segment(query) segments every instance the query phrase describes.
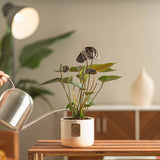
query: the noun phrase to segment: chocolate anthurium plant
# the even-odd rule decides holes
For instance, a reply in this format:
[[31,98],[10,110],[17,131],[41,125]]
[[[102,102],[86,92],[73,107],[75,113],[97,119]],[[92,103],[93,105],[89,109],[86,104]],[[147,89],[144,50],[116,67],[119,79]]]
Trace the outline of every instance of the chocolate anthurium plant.
[[[102,88],[105,82],[111,81],[120,78],[120,76],[112,75],[102,75],[98,77],[97,76],[99,72],[107,72],[114,71],[114,69],[110,68],[116,63],[95,64],[92,62],[96,59],[99,59],[99,55],[96,49],[92,47],[85,47],[80,53],[77,58],[76,61],[81,64],[84,63],[84,65],[82,65],[74,67],[70,67],[66,65],[61,64],[59,69],[54,71],[59,72],[60,76],[60,77],[49,80],[41,84],[59,83],[61,84],[63,88],[68,101],[68,105],[65,107],[70,110],[74,119],[84,119],[87,111],[90,106],[94,105],[94,101],[96,97]],[[76,72],[76,73],[75,77],[71,76],[63,76],[68,73],[66,72]]]

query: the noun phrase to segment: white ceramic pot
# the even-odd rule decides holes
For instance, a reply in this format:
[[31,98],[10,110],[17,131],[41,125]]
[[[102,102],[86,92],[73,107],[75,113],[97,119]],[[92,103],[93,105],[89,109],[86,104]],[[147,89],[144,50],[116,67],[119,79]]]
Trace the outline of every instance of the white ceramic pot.
[[86,117],[86,119],[82,120],[75,120],[71,117],[64,117],[66,118],[61,118],[61,141],[62,145],[70,147],[84,147],[91,146],[94,142],[94,118],[90,117]]

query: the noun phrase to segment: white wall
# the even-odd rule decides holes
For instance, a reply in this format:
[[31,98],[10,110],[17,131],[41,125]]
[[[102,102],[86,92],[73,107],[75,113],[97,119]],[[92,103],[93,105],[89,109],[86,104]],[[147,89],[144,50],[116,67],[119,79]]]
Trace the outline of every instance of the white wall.
[[[78,0],[34,0],[30,1],[22,0],[14,0],[14,4],[22,4],[29,5],[37,9],[40,15],[40,25],[36,33],[26,40],[19,41],[15,40],[16,68],[18,65],[18,56],[21,49],[24,45],[39,39],[47,38],[53,36],[75,29],[76,33],[70,38],[54,45],[55,53],[43,61],[40,68],[32,71],[25,69],[17,75],[17,79],[20,77],[30,77],[34,79],[37,79],[42,82],[51,78],[56,75],[52,70],[58,67],[60,63],[71,65],[76,65],[75,59],[84,46],[94,46],[99,51],[100,57],[99,63],[104,62],[116,62],[118,63],[114,66],[119,70],[114,73],[123,77],[119,81],[110,82],[104,86],[103,90],[97,98],[96,103],[111,104],[131,104],[130,91],[130,86],[139,73],[141,67],[144,66],[149,74],[155,82],[155,93],[153,103],[160,104],[160,73],[159,69],[160,53],[160,0]],[[36,142],[37,139],[59,139],[60,137],[59,117],[55,117],[53,116],[42,121],[30,128],[20,134],[20,144],[21,160],[26,159],[27,153],[27,149]],[[47,87],[52,89],[57,94],[50,98],[52,101],[55,108],[60,108],[65,107],[66,101],[63,91],[58,85],[48,85]],[[47,111],[43,102],[37,100],[32,118],[36,117]],[[0,18],[0,38],[3,34],[5,29],[5,20],[1,13]],[[7,1],[1,0],[0,7]]]

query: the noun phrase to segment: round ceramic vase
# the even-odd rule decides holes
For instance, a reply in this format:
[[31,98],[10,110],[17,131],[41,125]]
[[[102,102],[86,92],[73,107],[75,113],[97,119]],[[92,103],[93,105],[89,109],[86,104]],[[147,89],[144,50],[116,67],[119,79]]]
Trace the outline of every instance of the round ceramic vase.
[[132,85],[131,90],[131,95],[133,104],[139,106],[149,106],[151,104],[154,92],[154,84],[152,79],[151,78],[146,72],[144,68],[142,68],[140,73],[139,75]]
[[84,147],[91,146],[94,142],[94,118],[90,117],[86,117],[86,119],[82,120],[75,120],[71,117],[64,117],[66,118],[61,118],[61,141],[62,145],[70,147]]

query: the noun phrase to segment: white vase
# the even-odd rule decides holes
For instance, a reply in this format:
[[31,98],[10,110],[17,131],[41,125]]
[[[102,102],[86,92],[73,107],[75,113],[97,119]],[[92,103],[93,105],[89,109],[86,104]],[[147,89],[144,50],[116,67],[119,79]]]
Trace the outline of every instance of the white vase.
[[88,119],[80,120],[75,120],[71,117],[67,117],[65,118],[61,118],[61,141],[62,145],[70,147],[84,147],[91,146],[94,142],[94,118],[90,117],[85,117]]
[[131,95],[132,101],[134,105],[143,106],[149,106],[151,104],[154,92],[154,83],[152,79],[150,77],[146,72],[144,68],[142,68],[139,75],[132,85],[131,90]]

